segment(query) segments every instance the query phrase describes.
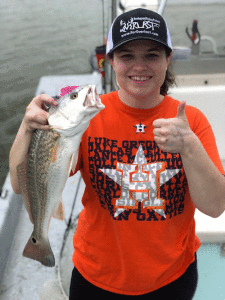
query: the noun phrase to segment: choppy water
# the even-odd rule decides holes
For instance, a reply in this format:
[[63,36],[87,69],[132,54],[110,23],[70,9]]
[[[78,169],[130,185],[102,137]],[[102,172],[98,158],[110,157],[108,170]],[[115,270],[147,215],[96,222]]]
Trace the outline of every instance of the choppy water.
[[[103,23],[102,0],[2,0],[0,4],[0,60],[1,64],[0,71],[0,188],[8,171],[8,157],[11,146],[25,112],[25,108],[33,98],[40,77],[46,75],[90,73],[91,69],[89,61],[90,55],[94,48],[103,43]],[[209,5],[168,5],[164,13],[171,33],[173,45],[191,46],[185,32],[186,25],[190,28],[194,19],[198,19],[200,32],[204,35],[211,35],[216,39],[218,46],[225,46],[225,37],[224,33],[225,27],[225,4]],[[107,19],[107,13],[104,18]]]

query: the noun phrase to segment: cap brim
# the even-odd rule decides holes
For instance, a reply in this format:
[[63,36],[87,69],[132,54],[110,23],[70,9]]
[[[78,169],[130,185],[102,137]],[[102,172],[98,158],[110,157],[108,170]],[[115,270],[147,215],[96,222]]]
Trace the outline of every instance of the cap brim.
[[129,38],[119,43],[110,50],[107,54],[110,54],[111,53],[119,47],[129,42],[136,40],[150,40],[160,43],[158,44],[162,44],[164,46],[171,52],[173,51],[167,44],[162,42],[158,40],[153,38],[143,37],[139,38],[141,37],[135,37],[131,38],[129,40]]

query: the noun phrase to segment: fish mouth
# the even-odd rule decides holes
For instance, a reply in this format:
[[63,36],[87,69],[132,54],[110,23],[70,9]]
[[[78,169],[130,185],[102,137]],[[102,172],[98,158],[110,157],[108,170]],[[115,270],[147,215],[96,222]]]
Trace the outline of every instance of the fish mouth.
[[101,102],[101,101],[97,92],[97,90],[95,86],[93,85],[92,84],[89,88],[85,98],[85,100],[83,104],[84,107],[98,107],[102,105]]

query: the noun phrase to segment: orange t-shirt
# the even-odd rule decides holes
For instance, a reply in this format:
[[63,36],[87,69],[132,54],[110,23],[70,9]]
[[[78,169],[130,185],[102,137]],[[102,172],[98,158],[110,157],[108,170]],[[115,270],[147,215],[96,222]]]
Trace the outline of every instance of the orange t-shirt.
[[[172,118],[176,116],[179,102],[166,95],[162,102],[152,109],[135,109],[124,104],[119,100],[117,91],[101,96],[105,109],[98,114],[91,122],[82,139],[76,172],[79,168],[86,186],[82,201],[84,208],[80,214],[77,228],[73,241],[75,250],[73,256],[73,263],[82,275],[91,283],[101,288],[111,292],[129,295],[138,295],[148,293],[170,283],[182,275],[194,260],[194,255],[200,246],[200,241],[195,235],[194,207],[189,194],[187,182],[180,155],[161,151],[154,141],[153,128],[152,124],[155,119],[162,118]],[[211,127],[204,115],[198,109],[186,105],[186,114],[191,128],[200,139],[208,154],[220,171],[224,172],[222,166]]]

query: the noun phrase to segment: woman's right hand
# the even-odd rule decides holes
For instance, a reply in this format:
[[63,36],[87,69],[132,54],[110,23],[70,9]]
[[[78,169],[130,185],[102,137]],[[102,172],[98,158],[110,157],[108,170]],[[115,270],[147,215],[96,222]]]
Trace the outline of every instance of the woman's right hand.
[[26,128],[29,132],[32,132],[37,129],[45,130],[49,130],[50,128],[48,124],[48,120],[49,114],[47,111],[48,109],[46,105],[45,106],[45,102],[50,104],[51,105],[56,106],[57,102],[51,97],[46,94],[40,94],[40,95],[34,98],[33,99],[28,106],[27,106],[25,115],[23,121],[22,121]]

